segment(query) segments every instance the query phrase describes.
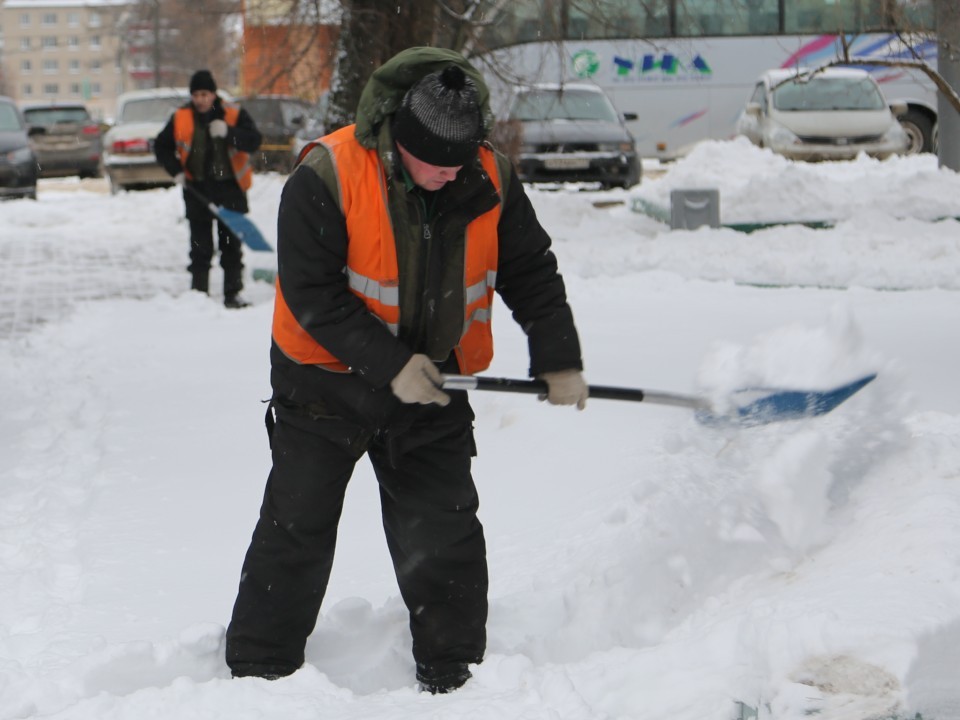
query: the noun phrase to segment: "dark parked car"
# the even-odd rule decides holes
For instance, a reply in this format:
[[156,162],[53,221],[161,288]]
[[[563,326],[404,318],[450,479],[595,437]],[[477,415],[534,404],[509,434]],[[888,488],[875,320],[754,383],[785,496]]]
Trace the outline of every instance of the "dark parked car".
[[31,146],[27,128],[19,109],[11,98],[0,97],[0,197],[27,197],[36,200],[36,189],[38,173],[37,161]]
[[519,178],[526,182],[582,182],[599,183],[605,188],[617,186],[627,188],[640,183],[642,168],[633,137],[625,125],[625,120],[637,119],[635,114],[622,115],[600,87],[586,83],[542,84],[516,90],[506,123],[500,125],[500,137],[513,136],[514,149],[502,148],[515,156]]
[[305,133],[310,134],[311,139],[323,134],[317,106],[296,97],[284,95],[258,95],[239,98],[237,103],[251,115],[263,137],[262,143],[258,151],[252,155],[255,171],[274,171],[286,173],[291,170],[295,159],[299,136]]
[[50,103],[23,105],[22,110],[33,140],[41,177],[58,177],[76,175],[82,177],[99,177],[101,173],[101,152],[102,146],[100,125],[92,119],[84,104],[58,104]]

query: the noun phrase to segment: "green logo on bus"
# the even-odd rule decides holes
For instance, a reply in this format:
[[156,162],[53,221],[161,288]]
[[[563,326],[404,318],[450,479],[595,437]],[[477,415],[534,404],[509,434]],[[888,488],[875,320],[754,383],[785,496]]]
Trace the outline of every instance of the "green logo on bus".
[[589,78],[596,74],[600,67],[600,60],[597,54],[593,50],[585,49],[579,51],[572,56],[571,62],[572,70],[577,77],[584,78]]

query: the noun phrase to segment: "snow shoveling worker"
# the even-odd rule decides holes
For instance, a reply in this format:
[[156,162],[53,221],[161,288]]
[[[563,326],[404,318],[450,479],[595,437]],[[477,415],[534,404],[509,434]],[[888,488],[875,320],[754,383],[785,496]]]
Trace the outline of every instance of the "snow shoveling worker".
[[471,474],[474,414],[464,390],[441,390],[441,373],[472,374],[488,368],[493,352],[491,313],[496,290],[528,337],[531,375],[546,381],[548,403],[584,407],[589,393],[583,377],[580,344],[550,241],[508,160],[483,141],[491,124],[488,90],[479,73],[454,51],[414,47],[396,55],[373,73],[360,96],[356,122],[308,144],[283,190],[278,217],[278,264],[271,353],[273,396],[266,416],[273,461],[257,523],[243,565],[226,643],[226,660],[234,677],[255,676],[274,679],[294,673],[305,661],[305,643],[315,627],[333,563],[337,530],[348,482],[358,460],[367,453],[378,481],[383,525],[400,592],[408,611],[417,680],[422,691],[445,694],[471,678],[469,666],[483,661],[486,644],[488,575],[484,534],[478,515],[478,493]]
[[[251,116],[241,107],[223,102],[218,94],[215,80],[209,70],[197,70],[189,83],[190,101],[175,111],[155,141],[154,150],[157,161],[182,189],[190,231],[190,256],[191,289],[209,294],[209,273],[214,252],[212,227],[214,218],[207,208],[210,202],[229,210],[245,213],[249,211],[246,193],[251,186],[253,177],[250,155],[260,147],[262,137]],[[217,232],[223,278],[224,305],[228,308],[242,308],[250,304],[242,299],[243,277],[242,243],[217,220]]]

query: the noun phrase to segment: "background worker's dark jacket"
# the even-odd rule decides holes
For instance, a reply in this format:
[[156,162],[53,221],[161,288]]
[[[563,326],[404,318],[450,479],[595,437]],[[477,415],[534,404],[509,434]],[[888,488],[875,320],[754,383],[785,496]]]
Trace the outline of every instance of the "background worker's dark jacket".
[[[249,209],[246,194],[235,179],[214,180],[209,172],[205,180],[192,183],[205,197],[216,204],[228,209],[246,213]],[[249,113],[240,107],[236,124],[229,127],[226,143],[237,150],[246,153],[252,153],[260,147],[262,137]],[[157,160],[172,177],[185,170],[177,151],[174,129],[175,112],[155,140],[154,150]],[[209,122],[216,119],[225,119],[224,107],[221,99],[218,95],[211,110],[203,114],[197,113],[190,101],[182,107],[192,109],[196,131],[208,133]],[[186,214],[189,219],[205,219],[210,217],[206,206],[195,195],[184,190]],[[213,160],[212,143],[207,135],[208,148],[212,151],[207,153],[205,160],[209,171]]]
[[[339,203],[336,173],[326,149],[320,145],[309,152],[285,184],[280,206],[278,225],[278,278],[286,302],[301,327],[353,369],[351,373],[338,373],[290,360],[274,342],[271,355],[273,392],[278,402],[308,407],[316,417],[343,418],[370,429],[392,423],[399,404],[388,385],[415,352],[426,352],[436,359],[447,356],[453,346],[438,351],[430,336],[416,329],[445,321],[436,309],[462,281],[462,269],[444,262],[448,257],[461,258],[465,227],[471,220],[502,201],[478,160],[462,168],[455,180],[436,193],[434,211],[429,213],[420,195],[406,186],[386,117],[376,115],[385,108],[393,109],[408,87],[420,77],[461,58],[447,51],[427,49],[418,73],[398,80],[389,63],[378,70],[365,89],[358,114],[357,142],[377,150],[387,179],[388,204],[400,257],[414,258],[400,267],[401,316],[417,315],[395,337],[348,288],[345,269],[349,239]],[[503,156],[498,159],[504,192],[499,228],[499,252],[496,289],[528,336],[532,375],[553,370],[582,369],[579,342],[548,235],[539,224],[521,183]],[[424,222],[429,225],[433,255],[425,262],[415,246],[422,242]],[[405,406],[401,415],[433,413],[433,406]],[[451,357],[442,370],[459,371]],[[450,333],[438,327],[432,335],[449,337]],[[413,297],[421,300],[412,312]]]

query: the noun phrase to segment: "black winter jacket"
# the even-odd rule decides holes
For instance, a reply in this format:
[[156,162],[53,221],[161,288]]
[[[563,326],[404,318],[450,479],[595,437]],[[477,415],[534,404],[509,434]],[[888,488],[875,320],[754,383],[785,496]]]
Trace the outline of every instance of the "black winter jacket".
[[[318,417],[345,418],[371,429],[393,423],[397,415],[407,416],[436,412],[434,406],[402,406],[393,395],[388,385],[415,352],[428,352],[445,372],[459,372],[449,344],[438,353],[429,329],[426,334],[402,328],[397,337],[349,289],[345,269],[349,239],[339,204],[336,176],[326,148],[315,147],[288,178],[282,194],[278,219],[278,277],[286,303],[303,328],[353,370],[343,374],[289,360],[274,342],[271,353],[274,400],[309,408]],[[579,340],[549,237],[540,224],[521,183],[504,157],[498,155],[498,165],[508,177],[499,225],[497,291],[528,337],[531,374],[582,367]],[[425,218],[423,203],[405,186],[387,121],[374,128],[378,155],[389,179],[388,202],[401,265],[401,326],[405,312],[404,297],[427,298],[418,310],[419,326],[445,322],[442,313],[432,311],[449,293],[426,278],[442,276],[444,271],[417,273],[417,281],[404,274],[402,242],[417,242]],[[478,159],[461,169],[455,180],[437,192],[434,210],[429,219],[436,246],[451,249],[433,259],[441,265],[462,243],[465,224],[500,201]],[[403,285],[408,281],[423,283],[412,293]],[[462,269],[453,271],[462,285]]]
[[[207,199],[223,207],[240,212],[248,212],[247,198],[245,193],[236,181],[210,181],[192,184]],[[253,153],[260,147],[262,137],[251,116],[241,106],[236,125],[228,129],[227,143],[242,152]],[[172,177],[184,171],[176,146],[174,134],[174,116],[172,115],[155,140],[154,153],[157,160]],[[194,111],[194,124],[197,131],[202,130],[206,131],[211,120],[225,118],[222,100],[217,96],[212,109],[207,113],[201,114]],[[209,218],[209,214],[204,204],[195,195],[184,190],[187,218]],[[192,103],[188,102],[183,107],[193,108]]]

